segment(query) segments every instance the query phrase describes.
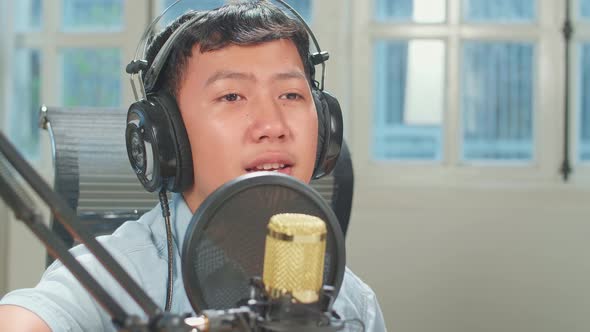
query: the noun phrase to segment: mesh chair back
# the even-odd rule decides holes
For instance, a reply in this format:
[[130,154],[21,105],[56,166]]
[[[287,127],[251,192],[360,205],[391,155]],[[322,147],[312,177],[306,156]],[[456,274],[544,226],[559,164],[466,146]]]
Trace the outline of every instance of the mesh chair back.
[[[141,214],[155,206],[158,202],[156,194],[146,192],[137,179],[128,162],[124,136],[127,110],[119,108],[57,108],[44,106],[41,110],[41,126],[49,131],[52,146],[55,171],[55,179],[54,188],[77,212],[80,222],[86,225],[92,234],[98,235],[110,233],[125,221],[137,219]],[[342,155],[333,174],[312,182],[312,186],[330,203],[340,221],[343,231],[346,232],[351,209],[353,174],[348,149],[344,145]],[[74,244],[72,238],[59,223],[52,221],[52,229],[70,245]]]

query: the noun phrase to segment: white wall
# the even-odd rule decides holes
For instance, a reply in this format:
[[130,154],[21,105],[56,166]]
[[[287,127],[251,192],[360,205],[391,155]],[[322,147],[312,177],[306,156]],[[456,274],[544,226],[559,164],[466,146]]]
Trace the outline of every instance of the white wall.
[[[1,218],[5,221],[8,220],[7,244],[4,249],[4,252],[0,252],[3,256],[6,255],[5,261],[6,263],[5,268],[0,269],[6,275],[5,286],[5,291],[36,286],[45,268],[45,250],[42,244],[24,224],[14,218],[12,213],[8,213],[7,218]],[[2,294],[2,289],[0,289],[0,294]]]
[[[20,288],[32,287],[37,284],[45,268],[46,254],[44,246],[34,235],[22,221],[16,219],[13,212],[6,205],[0,205],[0,296],[8,291]],[[32,199],[31,206],[43,216],[45,222],[49,225],[49,210],[34,193],[28,185],[23,185]],[[47,183],[52,184],[53,180],[51,163],[49,161],[48,165],[34,165],[42,177]],[[50,150],[47,132],[42,131],[41,136],[41,147],[45,160],[50,159],[46,155]],[[2,282],[2,276],[4,276],[4,285]]]
[[530,190],[517,189],[496,189],[376,188],[357,183],[353,214],[347,243],[349,264],[377,293],[390,330],[400,332],[435,331],[439,332],[476,331],[533,331],[537,332],[564,331],[588,331],[590,327],[590,259],[590,222],[590,189],[576,189],[566,183]]

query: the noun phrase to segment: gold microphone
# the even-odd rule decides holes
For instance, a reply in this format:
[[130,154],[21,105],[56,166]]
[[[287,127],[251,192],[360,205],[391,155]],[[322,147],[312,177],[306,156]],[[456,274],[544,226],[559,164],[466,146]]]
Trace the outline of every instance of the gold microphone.
[[263,282],[266,290],[272,299],[277,299],[289,293],[297,303],[312,303],[318,301],[323,282],[324,262],[327,232],[325,222],[317,217],[304,214],[285,213],[272,216],[268,224],[265,248],[263,275]]

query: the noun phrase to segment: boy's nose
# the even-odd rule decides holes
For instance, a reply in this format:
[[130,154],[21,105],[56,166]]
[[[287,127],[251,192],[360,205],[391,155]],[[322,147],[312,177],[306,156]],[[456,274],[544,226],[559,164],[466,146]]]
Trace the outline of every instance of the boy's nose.
[[252,111],[250,115],[254,117],[251,131],[252,135],[252,139],[258,142],[265,141],[280,141],[286,139],[290,134],[284,113],[276,103],[272,102],[268,102],[263,105],[259,105],[253,113]]

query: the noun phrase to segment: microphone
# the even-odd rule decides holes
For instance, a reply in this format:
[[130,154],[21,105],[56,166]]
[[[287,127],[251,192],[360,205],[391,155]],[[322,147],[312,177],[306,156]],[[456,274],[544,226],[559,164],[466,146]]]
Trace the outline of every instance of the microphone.
[[324,260],[326,245],[326,226],[324,221],[317,217],[305,214],[285,213],[272,216],[269,222],[266,240],[263,274],[263,281],[265,288],[271,299],[279,300],[281,296],[291,295],[296,302],[303,303],[318,302],[322,285],[324,266]]
[[272,216],[268,224],[265,244],[262,286],[259,282],[259,278],[254,278],[252,294],[246,305],[225,310],[203,310],[200,316],[187,318],[184,322],[200,331],[230,331],[235,329],[259,327],[267,331],[299,331],[303,329],[307,331],[337,331],[343,328],[344,324],[331,316],[330,312],[333,301],[332,287],[322,288],[327,231],[326,223],[318,217],[299,213],[280,213]]
[[331,308],[335,296],[332,287],[322,287],[323,280],[327,230],[325,222],[320,217],[299,213],[280,213],[272,216],[268,224],[265,245],[265,251],[263,271],[263,284],[266,297],[270,304],[259,326],[271,331],[337,331],[343,328],[344,324],[332,315]]

